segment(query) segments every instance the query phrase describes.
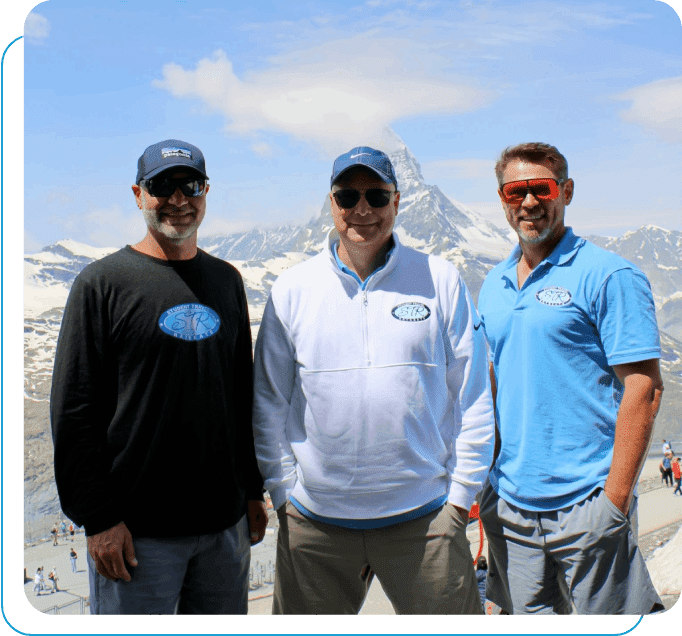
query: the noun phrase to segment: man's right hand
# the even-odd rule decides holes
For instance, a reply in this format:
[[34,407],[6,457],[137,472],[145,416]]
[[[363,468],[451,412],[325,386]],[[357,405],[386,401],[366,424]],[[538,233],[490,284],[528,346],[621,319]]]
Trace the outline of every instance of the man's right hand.
[[89,553],[94,561],[97,571],[106,578],[112,580],[122,579],[130,582],[131,577],[125,565],[125,561],[133,567],[139,565],[134,553],[132,537],[124,522],[120,522],[116,526],[87,538],[87,545]]

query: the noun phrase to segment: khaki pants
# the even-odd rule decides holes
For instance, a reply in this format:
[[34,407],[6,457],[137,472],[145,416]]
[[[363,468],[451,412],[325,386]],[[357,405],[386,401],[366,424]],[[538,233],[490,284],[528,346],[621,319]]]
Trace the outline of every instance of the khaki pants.
[[280,527],[278,536],[273,614],[357,614],[362,607],[374,574],[378,577],[397,614],[483,614],[464,521],[451,504],[417,519],[379,529],[365,530],[352,530],[314,521],[304,516],[288,502],[278,512]]

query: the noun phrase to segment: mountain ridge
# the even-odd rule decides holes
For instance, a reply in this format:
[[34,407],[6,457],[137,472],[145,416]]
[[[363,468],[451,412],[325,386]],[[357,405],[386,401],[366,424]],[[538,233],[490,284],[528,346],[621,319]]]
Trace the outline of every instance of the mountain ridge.
[[[25,256],[24,387],[25,419],[25,513],[28,520],[57,513],[59,509],[52,469],[52,451],[48,406],[53,360],[65,302],[74,279],[87,264],[120,248],[98,248],[66,239]],[[395,229],[401,241],[409,246],[444,258],[456,264],[475,300],[485,277],[492,267],[509,254],[514,244],[507,233],[484,219],[469,207],[446,197],[438,187],[424,184],[419,163],[406,146],[396,136],[394,149],[389,154],[395,166],[401,197]],[[656,437],[679,439],[680,432],[678,414],[682,406],[682,307],[682,233],[648,225],[618,237],[585,237],[602,247],[620,254],[640,267],[649,277],[657,304],[663,354],[660,362],[666,386],[665,398],[656,423]],[[319,215],[304,224],[253,228],[247,231],[199,238],[199,246],[215,256],[230,261],[241,273],[245,284],[254,338],[272,285],[281,272],[310,257],[321,249],[332,225],[330,200],[327,196]]]

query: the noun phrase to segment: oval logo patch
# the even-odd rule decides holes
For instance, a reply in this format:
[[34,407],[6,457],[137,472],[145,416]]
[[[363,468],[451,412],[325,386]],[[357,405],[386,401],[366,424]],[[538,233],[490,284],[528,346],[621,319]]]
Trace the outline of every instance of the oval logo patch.
[[571,300],[572,297],[569,291],[560,287],[552,286],[544,288],[536,293],[536,299],[542,303],[551,306],[562,306],[568,304]]
[[408,302],[395,306],[391,313],[397,319],[403,321],[422,321],[427,319],[430,315],[430,309],[424,304],[416,302]]
[[162,331],[176,338],[189,341],[196,341],[205,339],[215,334],[220,326],[220,319],[216,312],[205,305],[190,303],[173,307],[162,314],[158,324]]

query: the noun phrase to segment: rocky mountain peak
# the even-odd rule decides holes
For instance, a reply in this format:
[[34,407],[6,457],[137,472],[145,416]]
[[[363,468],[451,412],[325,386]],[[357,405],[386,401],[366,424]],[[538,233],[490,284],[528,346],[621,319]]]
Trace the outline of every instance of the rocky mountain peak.
[[398,147],[390,152],[388,154],[394,167],[399,184],[399,189],[402,191],[425,185],[420,166],[417,160],[411,152],[403,142],[399,140]]

